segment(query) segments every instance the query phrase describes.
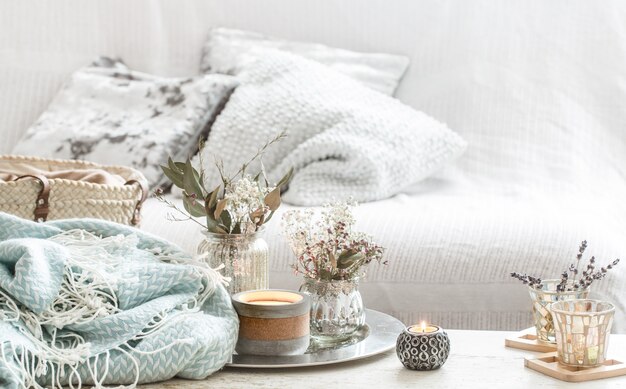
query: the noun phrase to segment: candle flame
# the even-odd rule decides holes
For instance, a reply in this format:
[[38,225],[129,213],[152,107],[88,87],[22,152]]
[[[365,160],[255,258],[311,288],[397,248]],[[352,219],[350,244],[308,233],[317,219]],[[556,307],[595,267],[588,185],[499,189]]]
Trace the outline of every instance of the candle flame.
[[422,321],[421,324],[421,328],[422,332],[425,332],[426,326],[426,325],[425,321]]

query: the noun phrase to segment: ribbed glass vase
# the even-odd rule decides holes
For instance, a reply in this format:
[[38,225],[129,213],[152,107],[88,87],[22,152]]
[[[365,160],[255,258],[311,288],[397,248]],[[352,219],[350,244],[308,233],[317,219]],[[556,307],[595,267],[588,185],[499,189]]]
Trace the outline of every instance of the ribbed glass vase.
[[268,251],[268,245],[261,236],[261,231],[251,234],[220,234],[204,231],[205,237],[196,250],[199,255],[207,254],[205,257],[211,267],[215,268],[224,263],[222,274],[231,279],[227,288],[228,292],[232,294],[248,290],[265,289],[269,288]]
[[338,343],[348,339],[365,324],[365,310],[359,289],[359,279],[332,281],[319,280],[306,277],[299,291],[309,294],[311,298],[310,333],[313,338],[322,343]]
[[562,281],[557,279],[542,280],[543,288],[540,290],[529,287],[529,292],[532,302],[532,308],[533,318],[538,340],[550,343],[556,343],[556,339],[553,318],[551,313],[549,307],[554,302],[578,299],[586,299],[589,293],[589,288],[573,291],[557,292],[556,287]]

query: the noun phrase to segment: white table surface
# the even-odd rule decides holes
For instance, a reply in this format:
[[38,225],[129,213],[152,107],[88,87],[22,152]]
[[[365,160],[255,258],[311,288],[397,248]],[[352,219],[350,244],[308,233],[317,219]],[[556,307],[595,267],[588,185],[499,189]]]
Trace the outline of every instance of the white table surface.
[[[172,380],[167,382],[141,386],[142,389],[196,389],[239,388],[362,388],[366,387],[379,388],[530,388],[534,389],[543,388],[626,388],[626,376],[579,383],[566,383],[524,367],[524,356],[540,354],[504,347],[504,339],[512,332],[448,330],[451,343],[451,354],[447,362],[441,369],[428,372],[411,371],[403,367],[395,355],[395,350],[362,360],[318,367],[274,369],[253,369],[227,368],[202,381]],[[626,362],[626,335],[611,335],[608,357]]]

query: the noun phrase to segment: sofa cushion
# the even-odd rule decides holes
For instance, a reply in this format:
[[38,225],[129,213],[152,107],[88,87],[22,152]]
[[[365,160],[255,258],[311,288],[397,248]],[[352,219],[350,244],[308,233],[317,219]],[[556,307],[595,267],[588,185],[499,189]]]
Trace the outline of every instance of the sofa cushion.
[[[263,163],[270,181],[277,182],[289,169],[294,168],[294,176],[284,197],[285,201],[300,205],[320,205],[329,201],[351,197],[359,201],[372,201],[388,197],[437,171],[462,154],[466,145],[465,141],[443,123],[390,97],[374,91],[320,63],[276,50],[259,49],[261,55],[257,61],[250,63],[238,77],[241,83],[214,124],[202,153],[204,163],[220,159],[227,174],[233,174],[267,141],[281,131],[286,131],[287,137],[264,152]],[[205,168],[205,187],[215,187],[221,180],[217,169]],[[250,165],[249,172],[260,168],[258,160]]]
[[166,163],[168,156],[181,159],[194,154],[200,137],[206,136],[209,125],[237,83],[233,77],[224,75],[206,75],[194,78],[164,78],[133,71],[118,61],[102,58],[96,65],[81,69],[74,73],[43,114],[29,129],[13,150],[14,154],[30,155],[42,157],[85,160],[104,164],[129,166],[141,171],[153,187],[165,182],[159,165]]
[[378,53],[365,53],[330,47],[322,44],[291,41],[273,38],[259,33],[225,28],[215,28],[210,31],[208,39],[204,45],[201,66],[202,72],[213,72],[229,74],[238,74],[250,64],[260,58],[258,48],[275,49],[295,54],[314,61],[324,64],[372,89],[388,95],[393,95],[398,85],[409,64],[408,58],[404,56]]

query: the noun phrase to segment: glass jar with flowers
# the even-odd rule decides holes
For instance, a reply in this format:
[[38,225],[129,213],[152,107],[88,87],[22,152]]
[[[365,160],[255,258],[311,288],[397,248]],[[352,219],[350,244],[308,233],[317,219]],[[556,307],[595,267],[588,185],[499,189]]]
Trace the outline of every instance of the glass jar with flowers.
[[556,338],[553,317],[549,308],[551,304],[560,301],[587,299],[592,283],[597,280],[603,279],[611,269],[619,263],[619,258],[604,267],[596,269],[596,259],[592,256],[581,272],[581,263],[584,251],[587,247],[587,241],[583,241],[580,246],[575,263],[570,264],[567,270],[562,273],[560,279],[544,279],[515,272],[511,273],[512,277],[517,279],[527,286],[532,302],[533,319],[538,340],[549,343],[556,343]]
[[[269,221],[281,204],[281,192],[290,180],[293,170],[289,171],[277,184],[271,185],[266,178],[262,163],[259,171],[253,177],[247,171],[251,163],[260,159],[268,147],[285,136],[284,132],[267,143],[233,175],[228,175],[224,172],[223,163],[218,160],[215,165],[221,178],[221,183],[211,190],[207,190],[204,178],[204,165],[201,159],[199,173],[188,158],[186,162],[175,162],[170,158],[167,166],[162,166],[163,171],[176,187],[182,188],[184,210],[162,194],[158,189],[155,196],[184,217],[180,218],[169,214],[170,220],[191,220],[202,226],[205,237],[197,249],[198,256],[209,263],[211,267],[222,271],[223,278],[227,283],[227,290],[232,294],[247,290],[258,289],[267,289],[269,285],[268,268],[268,246],[262,237],[263,225]],[[195,218],[204,218],[205,224]]]
[[355,219],[351,209],[356,203],[346,202],[326,205],[323,209],[290,210],[283,215],[282,224],[283,230],[297,259],[293,266],[295,273],[304,275],[304,282],[299,290],[311,295],[311,317],[310,328],[312,337],[322,343],[335,343],[347,340],[365,324],[365,310],[359,289],[359,282],[364,274],[367,266],[373,261],[387,263],[383,258],[384,248],[373,242],[370,236],[353,230]]

